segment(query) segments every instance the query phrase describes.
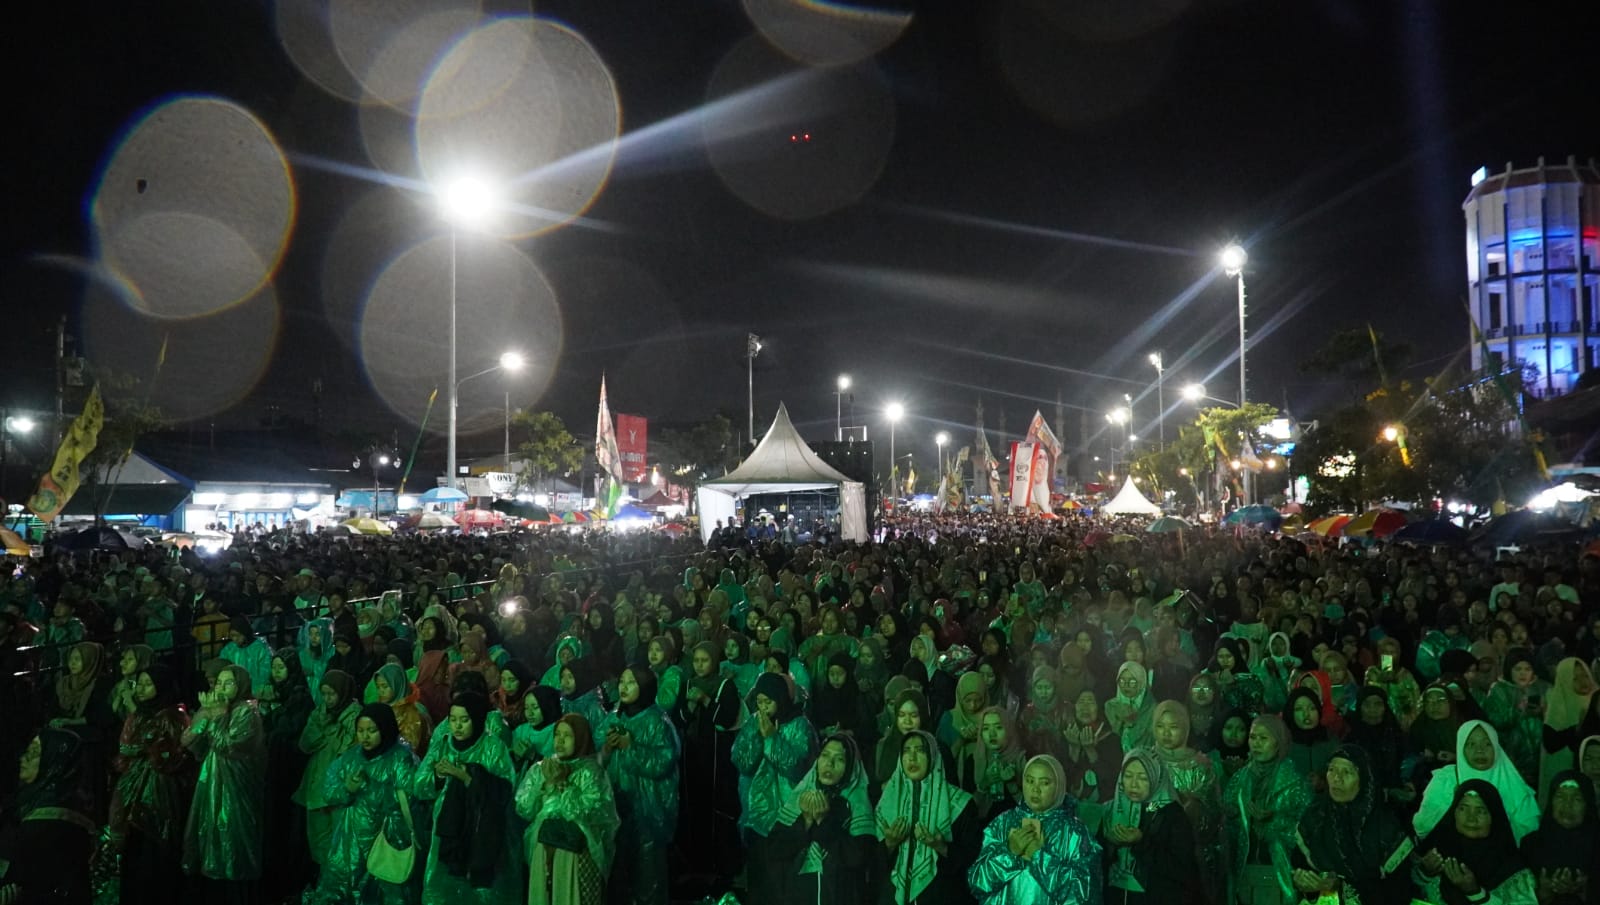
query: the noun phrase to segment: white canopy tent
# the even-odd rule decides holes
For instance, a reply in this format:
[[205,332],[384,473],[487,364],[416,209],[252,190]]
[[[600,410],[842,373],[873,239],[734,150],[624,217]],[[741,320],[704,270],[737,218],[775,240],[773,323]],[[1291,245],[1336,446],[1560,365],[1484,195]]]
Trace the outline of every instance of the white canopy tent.
[[736,501],[750,495],[815,490],[835,490],[839,493],[841,537],[861,542],[867,540],[867,516],[864,485],[851,479],[822,460],[802,439],[792,424],[785,407],[780,404],[776,417],[763,439],[743,462],[726,476],[702,484],[696,493],[702,539],[708,541],[717,521],[727,523],[734,517]]
[[1112,514],[1151,515],[1161,515],[1161,509],[1143,496],[1130,476],[1116,496],[1109,502],[1100,508],[1101,512]]

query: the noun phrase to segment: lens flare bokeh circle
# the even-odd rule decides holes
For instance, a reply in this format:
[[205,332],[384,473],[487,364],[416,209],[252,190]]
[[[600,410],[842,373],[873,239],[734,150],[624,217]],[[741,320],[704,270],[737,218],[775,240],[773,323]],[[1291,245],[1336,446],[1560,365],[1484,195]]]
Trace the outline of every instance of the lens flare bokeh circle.
[[823,69],[809,69],[790,61],[754,34],[733,47],[712,74],[706,104],[721,107],[732,104],[749,115],[710,117],[701,130],[711,164],[727,188],[750,206],[778,219],[800,220],[818,217],[855,203],[871,189],[884,169],[895,135],[895,103],[887,85],[872,61]]
[[[521,352],[526,363],[518,374],[490,373],[462,382],[458,412],[462,433],[501,424],[508,390],[512,408],[527,406],[538,399],[551,380],[561,352],[563,337],[562,317],[553,289],[535,264],[511,243],[474,233],[455,236],[457,381],[494,367],[503,352]],[[417,424],[422,419],[430,393],[439,392],[429,429],[443,431],[448,417],[443,408],[448,396],[452,236],[431,237],[401,253],[378,274],[367,296],[359,331],[361,363],[373,388],[395,413]]]
[[100,264],[120,275],[134,291],[125,299],[148,316],[179,319],[215,313],[254,295],[272,278],[288,244],[296,212],[296,193],[286,159],[273,136],[255,116],[237,104],[220,98],[189,96],[165,102],[135,123],[110,156],[90,204],[90,217]]
[[747,16],[766,40],[783,53],[798,62],[814,66],[834,66],[855,63],[873,56],[895,43],[911,24],[913,16],[910,11],[842,2],[822,2],[818,0],[741,0]]
[[491,184],[496,201],[494,213],[481,228],[502,238],[538,235],[580,216],[598,196],[611,171],[621,127],[620,105],[614,80],[601,58],[583,37],[560,23],[527,17],[508,17],[495,20],[466,35],[441,59],[428,80],[417,108],[415,140],[422,176],[430,185],[443,187],[466,176]]

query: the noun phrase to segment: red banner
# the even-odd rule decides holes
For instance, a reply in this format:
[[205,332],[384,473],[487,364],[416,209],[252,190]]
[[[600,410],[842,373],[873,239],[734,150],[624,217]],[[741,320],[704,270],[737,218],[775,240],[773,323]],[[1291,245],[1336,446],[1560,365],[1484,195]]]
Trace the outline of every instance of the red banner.
[[630,483],[642,483],[648,479],[647,454],[647,419],[642,416],[623,414],[618,413],[615,418],[615,426],[623,480]]

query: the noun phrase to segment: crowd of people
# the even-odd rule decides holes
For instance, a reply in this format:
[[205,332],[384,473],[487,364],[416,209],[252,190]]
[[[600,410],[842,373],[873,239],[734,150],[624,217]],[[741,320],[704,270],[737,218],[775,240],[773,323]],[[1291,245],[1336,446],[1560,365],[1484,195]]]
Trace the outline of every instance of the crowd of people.
[[1591,905],[1600,901],[1600,694],[1600,560],[1570,545],[1509,551],[1318,543],[1253,532],[1142,533],[1137,524],[1082,518],[1050,520],[993,513],[893,517],[872,543],[719,535],[713,546],[651,533],[344,538],[245,534],[217,555],[157,549],[27,560],[0,578],[0,754],[20,764],[0,781],[0,902],[650,904],[733,895],[746,904],[1065,905],[1069,903]]

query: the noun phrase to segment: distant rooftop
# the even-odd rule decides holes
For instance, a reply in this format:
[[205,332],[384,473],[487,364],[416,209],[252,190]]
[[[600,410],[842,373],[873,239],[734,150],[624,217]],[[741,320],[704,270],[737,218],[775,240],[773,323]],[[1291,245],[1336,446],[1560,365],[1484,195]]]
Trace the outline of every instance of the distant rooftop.
[[1571,183],[1600,184],[1600,167],[1593,158],[1581,163],[1573,156],[1569,156],[1564,163],[1548,164],[1542,156],[1535,166],[1518,169],[1508,161],[1502,171],[1487,173],[1486,168],[1473,176],[1473,180],[1479,180],[1480,174],[1484,177],[1474,185],[1463,203],[1468,203],[1479,196],[1507,189],[1537,185]]

